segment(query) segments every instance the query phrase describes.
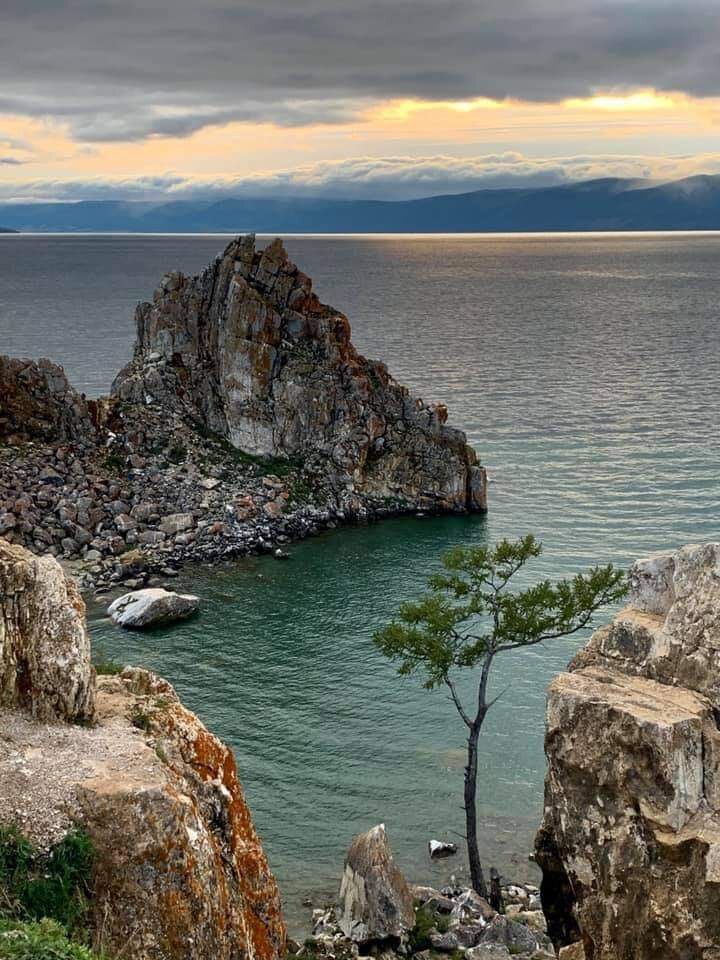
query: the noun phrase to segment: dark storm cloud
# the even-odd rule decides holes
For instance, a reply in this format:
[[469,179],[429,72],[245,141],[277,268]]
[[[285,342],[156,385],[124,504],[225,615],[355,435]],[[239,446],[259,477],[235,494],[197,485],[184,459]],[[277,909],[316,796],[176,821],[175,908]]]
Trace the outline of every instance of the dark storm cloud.
[[162,134],[184,135],[212,123],[234,120],[266,120],[283,125],[344,121],[372,99],[392,97],[435,99],[486,97],[552,101],[604,91],[651,87],[705,96],[720,93],[720,4],[715,0],[632,0],[622,3],[599,0],[280,0],[111,0],[3,0],[0,18],[0,110],[65,119],[82,140],[135,139]]

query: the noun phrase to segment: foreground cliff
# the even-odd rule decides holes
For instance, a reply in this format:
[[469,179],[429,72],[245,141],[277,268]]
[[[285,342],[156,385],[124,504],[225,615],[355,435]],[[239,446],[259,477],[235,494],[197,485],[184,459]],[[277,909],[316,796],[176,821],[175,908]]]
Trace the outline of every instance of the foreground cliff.
[[90,662],[82,601],[52,558],[37,558],[0,540],[0,784],[0,826],[13,825],[43,849],[57,842],[77,823],[93,841],[94,861],[89,921],[91,938],[109,955],[134,960],[245,960],[274,960],[284,951],[285,935],[278,892],[242,793],[232,752],[206,729],[196,716],[183,706],[168,683],[145,671],[128,668],[117,676],[96,678]]
[[597,631],[568,669],[551,684],[548,697],[546,749],[548,761],[544,822],[537,841],[537,858],[544,872],[542,895],[550,933],[557,945],[581,939],[587,960],[718,960],[720,956],[720,731],[720,544],[711,543],[651,556],[632,567],[630,603],[609,626]]
[[391,378],[384,364],[361,357],[350,340],[350,324],[344,314],[320,302],[312,288],[312,281],[290,261],[280,239],[256,252],[254,235],[236,240],[200,275],[191,279],[178,272],[165,277],[152,302],[140,304],[136,313],[137,339],[134,361],[115,379],[113,395],[137,403],[157,402],[173,408],[179,403],[208,429],[227,437],[234,446],[254,455],[317,458],[338,499],[353,508],[355,495],[406,500],[424,508],[443,510],[476,510],[485,508],[485,477],[463,433],[446,425],[447,411],[443,406],[426,406]]

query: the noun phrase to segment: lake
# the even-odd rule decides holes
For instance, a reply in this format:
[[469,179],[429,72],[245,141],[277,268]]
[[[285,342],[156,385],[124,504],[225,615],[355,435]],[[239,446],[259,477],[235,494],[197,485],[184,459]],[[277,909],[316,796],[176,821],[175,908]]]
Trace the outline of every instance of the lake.
[[[462,857],[432,865],[425,850],[429,837],[453,839],[460,830],[464,728],[442,691],[427,693],[415,679],[399,679],[370,644],[372,632],[388,620],[401,601],[418,595],[445,547],[534,532],[546,549],[527,576],[567,576],[593,563],[627,563],[649,551],[718,537],[720,434],[719,235],[583,235],[539,236],[287,238],[288,249],[322,297],[348,315],[360,351],[385,360],[393,374],[424,399],[447,403],[452,424],[464,428],[490,472],[490,511],[486,518],[407,518],[334,532],[292,547],[288,564],[258,557],[221,568],[186,570],[179,582],[204,597],[202,616],[187,624],[145,635],[128,634],[111,626],[100,609],[90,608],[91,633],[107,654],[156,669],[172,681],[189,706],[236,749],[242,780],[295,931],[308,919],[303,899],[332,897],[352,834],[384,821],[400,865],[413,880],[437,880],[462,867]],[[63,364],[74,386],[94,396],[104,391],[132,350],[134,303],[150,296],[163,272],[176,268],[196,272],[225,245],[227,238],[195,236],[26,236],[0,237],[0,350],[11,355],[46,356]],[[508,656],[497,664],[493,687],[504,694],[490,714],[482,748],[480,799],[483,852],[508,877],[529,875],[527,858],[542,807],[544,695],[547,683],[586,638],[578,637]]]

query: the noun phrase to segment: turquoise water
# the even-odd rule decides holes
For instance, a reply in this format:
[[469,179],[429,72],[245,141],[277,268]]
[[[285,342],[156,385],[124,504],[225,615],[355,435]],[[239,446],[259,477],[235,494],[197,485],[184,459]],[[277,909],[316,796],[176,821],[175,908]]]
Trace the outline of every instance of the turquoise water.
[[[359,348],[386,360],[392,372],[424,398],[447,402],[452,423],[463,426],[487,465],[492,483],[488,518],[406,519],[338,531],[293,547],[291,562],[255,559],[218,570],[187,570],[181,583],[205,598],[200,618],[170,630],[140,636],[113,629],[101,611],[91,610],[91,632],[108,654],[160,670],[212,728],[235,747],[247,795],[295,928],[308,916],[302,898],[332,896],[351,835],[384,820],[399,860],[411,877],[428,880],[461,867],[461,858],[434,866],[426,859],[426,841],[462,830],[461,795],[464,729],[442,691],[427,694],[414,679],[400,680],[374,650],[369,638],[403,600],[418,594],[442,549],[456,542],[480,543],[533,531],[546,545],[535,574],[562,577],[597,561],[625,564],[649,550],[718,537],[720,352],[717,315],[720,238],[652,235],[573,237],[382,238],[291,238],[287,245],[323,297],[348,313]],[[75,382],[92,394],[104,390],[132,347],[132,303],[147,295],[166,268],[197,269],[225,243],[218,237],[0,238],[0,341],[3,352],[59,358]],[[542,804],[544,687],[584,640],[578,637],[499,661],[493,688],[506,691],[488,719],[480,789],[484,852],[507,876],[523,876]]]

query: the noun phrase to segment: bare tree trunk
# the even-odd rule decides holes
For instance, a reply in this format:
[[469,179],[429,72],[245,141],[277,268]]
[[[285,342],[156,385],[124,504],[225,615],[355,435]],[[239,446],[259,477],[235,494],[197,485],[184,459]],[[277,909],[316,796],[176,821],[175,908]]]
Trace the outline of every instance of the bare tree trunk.
[[465,769],[464,796],[464,802],[466,822],[466,832],[468,855],[472,887],[483,898],[488,899],[488,892],[479,853],[477,831],[476,792],[477,782],[477,768],[478,756],[477,751],[480,726],[476,721],[470,728],[468,743],[467,765]]

